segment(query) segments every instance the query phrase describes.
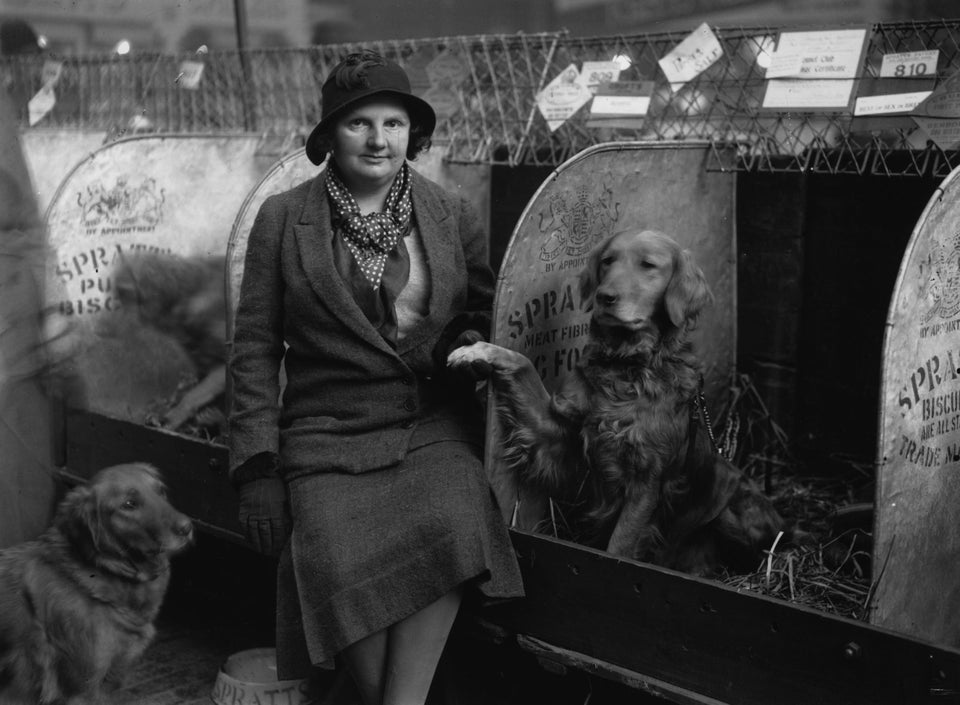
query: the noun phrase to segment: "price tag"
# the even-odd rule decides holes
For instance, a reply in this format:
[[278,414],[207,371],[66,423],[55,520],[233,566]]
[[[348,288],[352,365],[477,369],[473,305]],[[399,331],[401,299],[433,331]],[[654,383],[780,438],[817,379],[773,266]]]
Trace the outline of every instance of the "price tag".
[[939,50],[922,51],[890,54],[884,55],[881,66],[880,77],[895,78],[935,77],[939,56]]
[[580,75],[576,65],[571,63],[568,67],[550,82],[537,96],[538,107],[552,132],[558,128],[593,96],[588,89],[578,81]]
[[682,88],[685,83],[693,79],[712,65],[723,56],[723,50],[717,38],[706,23],[703,23],[658,62],[663,72],[671,84],[671,88],[675,92]]
[[193,90],[198,88],[204,69],[204,63],[195,61],[184,61],[179,65],[180,72],[177,78],[177,82],[181,87]]
[[621,69],[618,63],[611,61],[584,61],[583,63],[578,81],[589,89],[592,94],[596,93],[599,86],[606,83],[610,83],[618,81]]

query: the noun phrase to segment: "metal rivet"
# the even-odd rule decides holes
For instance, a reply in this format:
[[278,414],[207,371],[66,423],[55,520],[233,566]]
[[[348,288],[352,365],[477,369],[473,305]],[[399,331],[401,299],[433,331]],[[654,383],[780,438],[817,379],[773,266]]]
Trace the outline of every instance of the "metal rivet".
[[862,650],[859,644],[855,642],[848,642],[843,649],[843,655],[846,660],[858,660],[862,655]]

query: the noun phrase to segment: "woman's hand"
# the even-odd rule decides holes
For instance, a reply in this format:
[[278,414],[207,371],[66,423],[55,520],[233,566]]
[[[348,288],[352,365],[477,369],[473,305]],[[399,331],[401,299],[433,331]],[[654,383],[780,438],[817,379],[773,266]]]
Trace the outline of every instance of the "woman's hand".
[[247,540],[258,553],[273,556],[279,556],[292,530],[286,486],[279,474],[279,460],[275,453],[263,452],[252,456],[233,472],[232,479],[240,496],[239,523]]
[[279,556],[291,532],[292,527],[285,483],[278,477],[266,477],[251,480],[238,487],[240,497],[239,520],[247,540],[257,552],[271,556]]

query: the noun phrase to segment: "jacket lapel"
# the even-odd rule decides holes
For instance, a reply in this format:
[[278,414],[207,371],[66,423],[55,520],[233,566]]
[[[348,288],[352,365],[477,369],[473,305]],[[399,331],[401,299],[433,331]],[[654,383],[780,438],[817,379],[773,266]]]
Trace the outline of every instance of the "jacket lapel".
[[317,297],[331,312],[360,337],[379,349],[392,353],[392,349],[368,320],[356,302],[350,290],[336,269],[332,247],[331,213],[325,187],[326,174],[322,172],[315,177],[310,187],[299,222],[293,226],[302,263],[310,285]]
[[411,168],[413,208],[417,225],[424,247],[429,272],[430,286],[428,316],[412,330],[408,331],[398,347],[398,352],[402,354],[419,346],[440,327],[446,324],[447,320],[437,320],[438,313],[449,309],[453,291],[459,286],[455,261],[451,216],[450,212],[428,187],[425,178]]

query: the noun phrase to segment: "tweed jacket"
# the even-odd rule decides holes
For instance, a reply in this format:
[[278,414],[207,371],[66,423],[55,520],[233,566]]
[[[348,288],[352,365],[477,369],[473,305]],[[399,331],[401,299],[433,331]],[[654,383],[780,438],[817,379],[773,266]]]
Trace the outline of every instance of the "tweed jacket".
[[[442,439],[475,440],[482,435],[482,416],[466,414],[449,393],[441,348],[461,330],[475,328],[488,335],[494,278],[488,264],[486,236],[475,211],[465,199],[454,196],[411,168],[413,213],[424,246],[430,281],[428,315],[403,337],[396,350],[387,343],[364,315],[335,266],[332,245],[334,235],[324,173],[288,191],[268,198],[261,206],[249,236],[229,362],[231,388],[229,428],[230,472],[261,453],[279,454],[282,475],[288,479],[311,472],[362,472],[399,463],[409,448]],[[281,361],[287,379],[279,405]]]

